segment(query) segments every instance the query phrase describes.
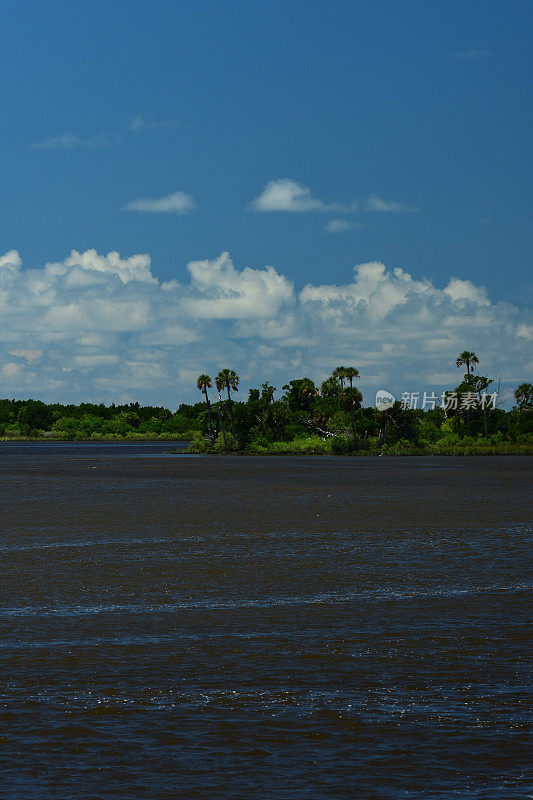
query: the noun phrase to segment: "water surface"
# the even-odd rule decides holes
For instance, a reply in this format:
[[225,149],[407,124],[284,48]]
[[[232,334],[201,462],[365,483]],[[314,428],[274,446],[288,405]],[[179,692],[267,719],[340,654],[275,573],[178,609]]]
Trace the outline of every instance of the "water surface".
[[528,768],[528,705],[531,683],[526,616],[531,587],[528,563],[531,529],[527,503],[533,459],[527,457],[419,458],[194,457],[168,455],[176,444],[31,443],[3,444],[0,449],[0,568],[2,573],[0,620],[0,796],[6,800],[115,800],[189,798],[316,800],[323,798],[496,799],[526,798],[533,794]]

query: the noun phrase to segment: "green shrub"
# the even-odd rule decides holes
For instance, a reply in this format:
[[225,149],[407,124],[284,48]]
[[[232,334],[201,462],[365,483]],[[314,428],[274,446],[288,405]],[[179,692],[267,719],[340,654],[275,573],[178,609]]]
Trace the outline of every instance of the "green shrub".
[[206,452],[210,449],[209,444],[209,440],[204,437],[200,432],[196,432],[192,439],[188,448],[187,449],[188,452],[192,452],[201,453]]
[[346,455],[351,453],[354,449],[354,442],[348,438],[344,436],[334,436],[329,439],[328,442],[331,452],[335,455]]

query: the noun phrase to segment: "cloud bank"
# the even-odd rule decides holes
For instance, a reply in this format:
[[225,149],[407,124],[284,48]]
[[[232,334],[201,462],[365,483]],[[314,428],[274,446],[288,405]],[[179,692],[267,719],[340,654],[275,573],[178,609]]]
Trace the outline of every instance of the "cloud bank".
[[49,401],[140,401],[177,407],[178,402],[196,400],[195,378],[202,372],[214,373],[227,366],[238,370],[243,387],[260,384],[267,376],[278,388],[290,378],[307,375],[320,381],[339,363],[350,363],[361,369],[361,387],[368,403],[377,388],[398,392],[444,388],[456,384],[459,374],[453,363],[458,352],[467,348],[478,352],[482,373],[514,384],[531,378],[531,323],[527,313],[508,303],[492,303],[484,288],[456,276],[442,289],[425,279],[416,279],[400,268],[388,269],[380,261],[357,265],[345,284],[307,285],[300,291],[273,267],[236,269],[228,254],[187,264],[188,280],[161,282],[154,276],[149,255],[138,254],[123,258],[117,252],[73,251],[64,261],[47,263],[41,268],[23,268],[19,254],[14,249],[0,258],[0,394],[5,397],[37,397]]

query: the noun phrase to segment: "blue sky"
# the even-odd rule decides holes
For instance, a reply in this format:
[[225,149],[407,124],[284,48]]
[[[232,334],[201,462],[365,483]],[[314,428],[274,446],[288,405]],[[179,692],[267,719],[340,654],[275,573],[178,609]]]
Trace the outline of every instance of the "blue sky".
[[[531,27],[533,8],[530,2],[299,2],[50,2],[8,2],[3,4],[1,159],[4,202],[0,219],[1,252],[19,251],[4,262],[15,283],[4,289],[5,331],[0,369],[5,394],[64,399],[138,399],[171,403],[175,396],[189,399],[192,374],[234,365],[250,384],[264,379],[269,369],[277,381],[305,372],[319,379],[341,359],[362,366],[369,395],[384,380],[397,391],[428,383],[443,386],[453,376],[441,366],[446,357],[452,365],[456,347],[478,349],[488,371],[513,381],[530,379],[530,266],[533,237],[531,221]],[[126,280],[123,267],[104,257],[117,250],[123,262],[141,253],[150,255],[149,278]],[[354,281],[354,266],[377,262],[372,289]],[[420,345],[439,328],[446,330],[419,366]],[[302,321],[302,304],[310,296],[318,307]],[[331,319],[350,318],[351,330],[336,330]],[[407,327],[418,315],[427,319],[427,329]],[[138,327],[131,331],[132,303],[137,303]],[[410,275],[411,284],[394,274],[394,268]],[[94,249],[104,261],[81,256]],[[512,352],[513,368],[500,362]],[[208,269],[187,267],[206,260]],[[61,262],[64,272],[45,268]],[[102,317],[107,307],[113,326]],[[425,281],[430,292],[415,289]]]

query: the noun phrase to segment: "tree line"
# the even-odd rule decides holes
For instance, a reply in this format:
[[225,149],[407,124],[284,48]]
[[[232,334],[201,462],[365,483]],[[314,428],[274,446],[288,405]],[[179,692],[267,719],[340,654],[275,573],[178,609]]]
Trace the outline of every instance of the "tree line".
[[142,406],[138,403],[110,405],[88,403],[74,404],[47,404],[39,400],[18,400],[0,399],[0,436],[4,438],[30,437],[68,439],[102,439],[141,438],[189,439],[199,430],[198,418],[204,408],[203,402],[193,405],[182,404],[174,413],[169,409],[161,406]]
[[479,359],[474,352],[464,350],[455,360],[457,368],[466,370],[455,388],[445,391],[431,408],[410,407],[403,397],[382,410],[364,403],[357,383],[361,376],[356,366],[339,366],[319,385],[307,377],[293,379],[281,387],[281,396],[276,398],[277,388],[266,381],[258,388],[251,388],[245,400],[238,401],[240,378],[234,370],[222,368],[214,378],[203,372],[195,382],[200,394],[199,403],[179,405],[176,411],[160,406],[142,406],[137,403],[107,406],[103,404],[46,404],[38,400],[0,400],[0,437],[5,438],[30,437],[68,439],[179,439],[192,441],[191,449],[200,452],[320,452],[340,454],[359,452],[407,452],[419,450],[449,452],[475,446],[497,448],[507,444],[524,448],[531,441],[533,386],[523,382],[515,391],[515,406],[506,412],[494,398],[494,381],[479,373]]
[[[362,393],[353,382],[361,378],[357,367],[338,366],[319,387],[309,377],[294,379],[282,387],[283,396],[274,400],[276,388],[267,381],[259,389],[251,388],[246,401],[236,402],[235,397],[240,381],[235,370],[223,369],[214,378],[204,373],[199,376],[196,384],[204,399],[204,408],[199,417],[199,431],[192,442],[192,449],[200,452],[243,451],[253,452],[314,451],[344,454],[360,451],[426,449],[443,450],[471,446],[476,443],[497,446],[505,442],[526,445],[531,432],[531,411],[533,404],[533,386],[522,383],[515,392],[516,406],[508,413],[498,405],[498,391],[489,392],[494,386],[494,380],[475,372],[480,360],[474,352],[465,350],[456,358],[456,366],[467,368],[458,387],[442,393],[441,402],[428,410],[407,406],[405,401],[395,401],[386,410],[364,405]],[[217,394],[213,399],[210,393],[214,387]]]

